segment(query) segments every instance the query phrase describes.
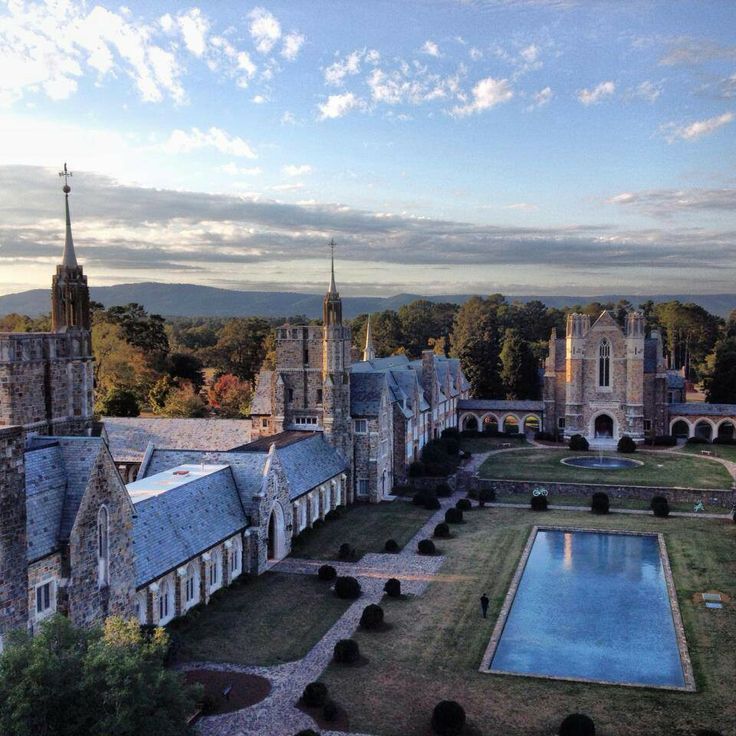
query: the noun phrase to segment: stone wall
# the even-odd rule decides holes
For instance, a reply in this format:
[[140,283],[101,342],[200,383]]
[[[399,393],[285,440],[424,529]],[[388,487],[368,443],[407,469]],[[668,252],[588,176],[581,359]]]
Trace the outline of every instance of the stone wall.
[[66,613],[68,602],[65,588],[59,587],[63,578],[62,557],[60,551],[32,563],[28,567],[28,601],[29,619],[33,630],[45,616],[38,617],[36,609],[36,586],[52,581],[56,603],[52,608],[50,613],[56,611]]
[[522,481],[491,479],[483,479],[475,476],[465,481],[463,490],[477,490],[485,488],[494,490],[498,496],[519,495],[521,501],[528,500],[535,488],[547,488],[551,504],[556,496],[591,498],[595,492],[606,492],[611,499],[628,499],[649,500],[655,496],[665,496],[670,502],[695,503],[701,501],[706,505],[730,508],[736,499],[736,493],[732,490],[706,490],[681,488],[614,485],[570,483],[539,481]]
[[0,428],[0,644],[5,633],[14,628],[26,625],[28,620],[26,525],[25,481],[23,459],[24,434],[20,427]]
[[[108,615],[120,615],[128,617],[134,615],[135,571],[132,536],[133,511],[127,491],[119,477],[113,461],[104,443],[100,441],[94,445],[98,454],[95,460],[95,466],[88,483],[70,536],[69,553],[69,611],[71,620],[78,625],[88,625],[98,622]],[[109,585],[100,587],[98,574],[97,533],[98,515],[103,504],[107,508],[109,521]]]

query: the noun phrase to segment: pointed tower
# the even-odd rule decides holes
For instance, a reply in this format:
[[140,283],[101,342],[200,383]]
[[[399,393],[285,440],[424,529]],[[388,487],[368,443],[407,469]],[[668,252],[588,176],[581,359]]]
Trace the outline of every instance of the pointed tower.
[[352,421],[350,414],[350,378],[349,374],[351,361],[351,330],[342,324],[342,303],[335,284],[334,265],[334,251],[335,243],[331,240],[331,276],[329,288],[323,302],[323,347],[322,354],[323,410],[323,426],[325,439],[343,454],[348,463],[352,463],[353,455]]
[[369,315],[367,323],[366,332],[366,336],[365,345],[363,353],[363,361],[372,361],[375,357],[375,351],[372,337],[370,315]]
[[74,329],[90,330],[89,293],[86,277],[77,262],[73,243],[69,205],[69,194],[71,190],[67,180],[71,175],[65,162],[64,169],[60,174],[66,180],[62,190],[65,196],[66,224],[66,232],[62,263],[57,265],[56,272],[52,279],[51,311],[53,332],[63,332]]

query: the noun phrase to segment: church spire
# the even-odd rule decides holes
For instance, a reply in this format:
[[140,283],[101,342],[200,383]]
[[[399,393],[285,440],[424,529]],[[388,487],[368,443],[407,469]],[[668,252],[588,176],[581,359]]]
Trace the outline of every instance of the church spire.
[[334,255],[335,243],[333,238],[330,242],[331,256],[331,275],[329,287],[323,301],[323,322],[325,326],[333,326],[342,324],[342,303],[336,287],[334,268]]
[[330,242],[331,254],[331,277],[329,289],[327,294],[337,294],[336,284],[335,284],[334,261],[334,255],[335,243],[333,238]]
[[78,266],[74,249],[72,234],[68,195],[71,190],[67,179],[73,175],[68,170],[65,162],[63,172],[59,172],[59,176],[65,178],[65,183],[62,189],[65,196],[66,224],[66,229],[65,242],[62,261],[62,265],[67,268],[72,268],[76,269]]
[[372,337],[370,316],[369,314],[368,318],[366,330],[366,336],[365,345],[363,353],[363,361],[371,361],[375,359],[375,351]]

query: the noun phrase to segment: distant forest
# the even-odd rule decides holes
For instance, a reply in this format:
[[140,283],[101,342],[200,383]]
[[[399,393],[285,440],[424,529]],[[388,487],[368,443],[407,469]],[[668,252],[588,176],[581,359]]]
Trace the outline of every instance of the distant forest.
[[[427,349],[460,359],[475,396],[515,399],[539,398],[539,372],[552,328],[564,337],[567,313],[582,312],[596,319],[605,308],[623,325],[629,310],[640,309],[646,316],[648,331],[659,330],[669,368],[683,370],[688,379],[703,385],[709,401],[736,403],[736,310],[725,320],[692,303],[649,301],[636,305],[624,300],[614,303],[593,302],[564,308],[547,307],[542,301],[511,302],[499,293],[486,297],[473,297],[461,305],[419,299],[397,309],[390,309],[370,314],[373,341],[378,357],[402,353],[414,359]],[[102,415],[137,416],[142,410],[162,416],[193,417],[199,416],[248,417],[255,375],[263,367],[275,367],[273,328],[288,321],[293,324],[320,324],[301,315],[279,318],[160,317],[135,304],[109,307],[93,302],[92,342],[95,357],[96,409]],[[32,331],[49,329],[49,316],[34,318],[12,313],[0,319],[0,331]],[[361,314],[350,320],[355,348],[363,350],[369,314]]]

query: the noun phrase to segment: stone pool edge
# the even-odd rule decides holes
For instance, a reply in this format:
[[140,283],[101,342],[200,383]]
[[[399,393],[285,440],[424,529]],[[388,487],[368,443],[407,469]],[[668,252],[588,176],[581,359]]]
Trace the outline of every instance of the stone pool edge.
[[[606,530],[567,526],[534,525],[531,530],[500,611],[490,640],[483,655],[478,671],[484,674],[534,678],[560,681],[579,682],[612,686],[632,687],[684,692],[697,692],[695,680],[687,646],[686,639],[664,537],[660,532],[633,532],[621,530]],[[523,673],[499,670],[490,671],[490,664],[499,642],[537,534],[541,530],[616,534],[632,536],[657,536],[658,544],[675,633],[685,684],[682,686],[646,684],[633,682],[614,682],[607,680],[588,678],[576,678],[536,673]]]

